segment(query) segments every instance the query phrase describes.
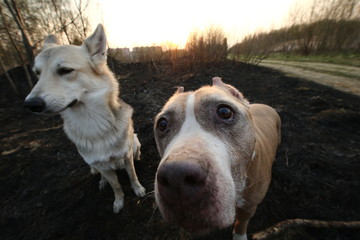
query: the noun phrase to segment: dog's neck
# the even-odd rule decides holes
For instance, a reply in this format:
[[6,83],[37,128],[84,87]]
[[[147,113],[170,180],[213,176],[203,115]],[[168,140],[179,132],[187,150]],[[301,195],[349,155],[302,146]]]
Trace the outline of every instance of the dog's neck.
[[80,136],[85,139],[91,139],[95,137],[99,137],[110,134],[108,132],[116,132],[117,125],[121,119],[127,119],[131,117],[132,110],[126,115],[130,116],[123,116],[119,119],[118,115],[120,108],[128,106],[120,100],[118,96],[119,91],[117,81],[114,79],[110,79],[110,83],[109,88],[86,93],[85,94],[81,101],[74,106],[70,107],[61,113],[61,115],[64,121],[64,129],[68,136],[72,139],[72,135],[76,134],[77,139]]

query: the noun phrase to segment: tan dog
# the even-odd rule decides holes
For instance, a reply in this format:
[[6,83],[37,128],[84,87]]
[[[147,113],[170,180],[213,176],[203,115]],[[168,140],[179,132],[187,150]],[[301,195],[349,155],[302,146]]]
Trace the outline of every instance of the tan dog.
[[93,34],[85,40],[82,46],[64,45],[59,45],[57,38],[53,35],[49,35],[45,41],[44,49],[35,59],[34,71],[39,75],[39,81],[27,97],[24,106],[35,112],[48,113],[60,113],[64,121],[64,130],[68,137],[73,141],[82,157],[91,167],[92,173],[101,172],[100,189],[109,181],[115,195],[113,209],[117,214],[123,206],[123,193],[116,174],[115,169],[126,168],[132,187],[137,196],[145,196],[145,190],[139,182],[134,167],[133,158],[140,160],[140,142],[134,132],[132,118],[133,109],[119,98],[119,85],[106,63],[106,37],[103,27],[99,24]]
[[193,233],[204,233],[215,228],[223,228],[229,226],[235,222],[234,233],[234,239],[247,239],[246,231],[249,220],[254,214],[257,206],[265,196],[271,179],[271,169],[280,139],[280,119],[276,111],[267,105],[257,104],[250,104],[237,89],[222,82],[220,78],[214,77],[212,87],[206,86],[194,92],[183,92],[183,88],[179,88],[166,104],[156,118],[154,130],[158,150],[162,158],[157,171],[155,182],[155,195],[157,204],[165,220],[176,223]]

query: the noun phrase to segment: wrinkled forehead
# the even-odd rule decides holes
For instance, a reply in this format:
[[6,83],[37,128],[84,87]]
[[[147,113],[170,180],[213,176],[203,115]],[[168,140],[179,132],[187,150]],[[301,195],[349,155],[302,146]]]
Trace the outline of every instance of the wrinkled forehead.
[[179,113],[184,112],[185,109],[188,96],[192,94],[194,92],[185,92],[187,93],[176,94],[172,96],[164,106],[162,112],[159,114],[166,112],[175,112]]
[[235,99],[229,93],[218,87],[212,86],[213,87],[207,86],[206,86],[199,89],[195,92],[195,100],[197,103],[205,101],[232,101]]
[[[218,87],[210,86],[206,86],[199,89],[194,92],[187,92],[179,94],[172,96],[163,108],[162,112],[175,112],[179,115],[184,115],[186,107],[191,107],[187,105],[191,105],[195,108],[198,108],[209,103],[217,102],[230,103],[232,102],[242,108],[242,104],[237,104],[238,102],[235,97],[230,94],[222,89]],[[190,100],[191,97],[191,102]]]
[[46,67],[53,67],[60,66],[76,68],[85,63],[85,59],[81,57],[84,53],[83,49],[78,46],[66,45],[68,46],[57,46],[48,48],[44,50],[37,55],[35,59],[34,67],[34,71],[43,69]]

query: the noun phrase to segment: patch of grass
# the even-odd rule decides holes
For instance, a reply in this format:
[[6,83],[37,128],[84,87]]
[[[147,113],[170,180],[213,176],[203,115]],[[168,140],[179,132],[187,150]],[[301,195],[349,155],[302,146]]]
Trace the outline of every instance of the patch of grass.
[[307,66],[295,66],[291,64],[283,64],[281,65],[292,67],[298,68],[303,70],[307,70],[316,72],[323,73],[336,76],[351,78],[356,80],[360,80],[360,76],[359,76],[349,73],[341,71],[337,71],[337,69],[335,68],[332,70],[328,70],[316,68],[311,67]]
[[276,53],[269,55],[267,59],[272,60],[290,61],[307,62],[328,63],[338,64],[343,65],[351,66],[360,67],[360,54],[338,54],[316,55],[311,55],[307,56],[301,55],[289,54]]

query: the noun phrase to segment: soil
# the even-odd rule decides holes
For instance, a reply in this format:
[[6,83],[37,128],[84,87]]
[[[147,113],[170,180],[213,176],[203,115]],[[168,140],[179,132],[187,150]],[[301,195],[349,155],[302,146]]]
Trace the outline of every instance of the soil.
[[[190,235],[178,227],[164,223],[155,204],[153,189],[154,178],[159,159],[152,131],[154,117],[174,91],[175,86],[184,86],[186,90],[194,90],[203,85],[211,84],[212,77],[219,76],[227,83],[236,87],[252,102],[265,103],[275,108],[282,118],[282,139],[273,168],[273,178],[267,195],[249,224],[249,236],[283,220],[295,218],[344,221],[358,221],[360,216],[360,97],[346,93],[312,82],[288,76],[268,68],[227,61],[215,64],[175,66],[168,63],[154,64],[113,64],[121,85],[121,97],[135,108],[133,117],[136,131],[142,144],[142,160],[135,163],[137,173],[148,194],[143,198],[136,197],[131,188],[126,172],[119,170],[118,175],[125,194],[125,206],[118,215],[112,212],[113,193],[109,186],[100,191],[98,187],[99,175],[90,175],[90,170],[77,152],[76,148],[66,137],[62,129],[62,121],[58,115],[47,116],[30,113],[22,107],[24,97],[29,93],[22,69],[16,68],[9,73],[17,82],[21,96],[14,96],[3,75],[0,79],[0,159],[0,239],[157,239],[231,239],[232,229],[216,230],[209,235],[201,237]],[[360,239],[360,229],[330,229],[296,228],[281,235],[276,239]]]

